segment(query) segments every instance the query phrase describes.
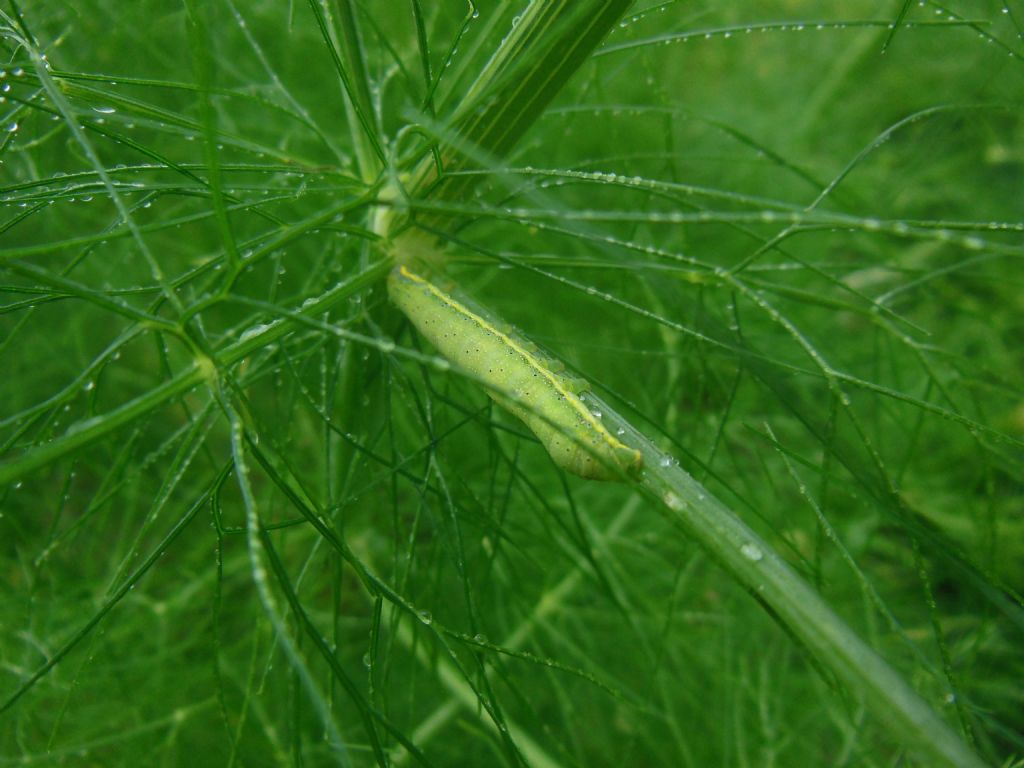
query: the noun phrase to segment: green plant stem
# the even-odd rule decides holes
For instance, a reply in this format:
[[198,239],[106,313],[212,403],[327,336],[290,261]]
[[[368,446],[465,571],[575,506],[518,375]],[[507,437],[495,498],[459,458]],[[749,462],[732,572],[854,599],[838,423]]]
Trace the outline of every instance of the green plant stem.
[[284,317],[255,331],[218,352],[216,363],[207,359],[196,358],[193,363],[170,379],[138,397],[107,413],[75,424],[62,436],[0,466],[0,487],[13,482],[29,473],[55,461],[76,450],[92,443],[122,426],[138,419],[202,383],[215,379],[216,371],[237,362],[261,348],[276,341],[299,327],[303,319],[317,316],[350,297],[384,278],[390,268],[390,260],[381,260],[301,308],[294,319]]
[[926,759],[928,765],[962,768],[981,768],[985,765],[919,695],[827,605],[823,598],[805,582],[774,549],[695,479],[597,396],[588,393],[584,398],[602,414],[609,428],[626,430],[626,441],[640,449],[646,466],[637,485],[658,499],[668,516],[686,535],[694,540],[736,580],[769,609],[817,660],[833,672],[849,689],[861,697],[878,722],[886,728],[894,740]]
[[[363,181],[369,183],[377,178],[383,166],[379,136],[380,130],[374,111],[369,85],[369,78],[365,65],[365,55],[352,0],[337,0],[335,7],[341,38],[339,48],[346,70],[351,73],[351,90],[346,90],[346,109],[358,160],[358,164]],[[360,114],[365,115],[370,122],[370,132],[357,131],[356,126]]]
[[322,35],[330,51],[346,97],[346,107],[359,162],[360,169],[365,181],[376,176],[372,169],[383,167],[386,163],[386,156],[380,140],[370,101],[355,23],[354,13],[347,0],[337,3],[343,29],[344,45],[337,40],[336,32],[325,13],[326,5],[320,0],[309,0],[309,4]]
[[[470,175],[443,175],[475,166],[471,156],[504,157],[540,116],[552,100],[603,39],[631,4],[633,0],[534,0],[514,22],[511,29],[461,101],[450,121],[455,141],[444,146],[441,151],[443,170],[439,177],[434,156],[426,156],[414,173],[410,189],[414,196],[428,196],[434,200],[463,200],[481,177]],[[453,221],[422,216],[426,223],[447,228]]]

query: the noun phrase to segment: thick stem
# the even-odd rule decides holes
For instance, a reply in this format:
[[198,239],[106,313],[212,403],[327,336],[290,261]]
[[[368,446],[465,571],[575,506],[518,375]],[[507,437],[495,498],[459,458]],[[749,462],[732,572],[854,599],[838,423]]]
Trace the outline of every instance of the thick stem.
[[984,764],[922,698],[826,604],[824,600],[755,532],[673,460],[669,458],[606,403],[589,393],[585,398],[600,412],[609,428],[625,430],[625,441],[642,451],[645,466],[637,485],[658,499],[669,518],[777,616],[787,629],[852,691],[861,697],[878,722],[888,730],[894,740],[921,756],[928,765],[982,768]]

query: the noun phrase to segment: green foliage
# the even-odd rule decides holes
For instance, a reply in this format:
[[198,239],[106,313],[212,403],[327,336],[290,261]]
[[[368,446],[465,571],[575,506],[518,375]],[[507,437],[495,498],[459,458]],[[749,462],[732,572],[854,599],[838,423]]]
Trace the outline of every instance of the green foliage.
[[[882,701],[852,685],[838,648],[860,635],[986,763],[1013,765],[1024,752],[1024,600],[1024,217],[1024,13],[1010,3],[749,3],[497,2],[126,2],[41,0],[0,10],[0,442],[0,764],[375,765],[933,765],[918,748],[939,730],[899,733]],[[744,575],[715,549],[722,515],[696,538],[638,490],[564,476],[529,432],[443,363],[386,299],[387,237],[412,227],[438,240],[459,285],[593,384],[601,397],[663,452],[645,459],[655,481],[686,467],[700,482],[685,501],[701,511],[704,487],[731,507],[771,548],[736,548]],[[834,626],[817,617],[798,625],[753,577],[779,554],[854,633],[836,635],[827,653],[807,638]]]

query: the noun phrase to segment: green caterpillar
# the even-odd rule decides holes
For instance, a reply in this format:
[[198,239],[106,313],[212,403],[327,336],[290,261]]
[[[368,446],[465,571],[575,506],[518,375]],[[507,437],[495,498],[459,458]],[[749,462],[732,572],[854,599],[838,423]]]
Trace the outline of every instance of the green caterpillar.
[[601,480],[620,480],[625,475],[637,476],[642,466],[642,454],[614,438],[578,396],[589,389],[586,383],[553,370],[550,362],[539,356],[529,343],[504,332],[420,275],[402,264],[393,270],[388,279],[388,291],[392,300],[441,354],[461,368],[474,374],[483,381],[491,398],[526,424],[540,440],[556,464],[564,470],[585,478]]

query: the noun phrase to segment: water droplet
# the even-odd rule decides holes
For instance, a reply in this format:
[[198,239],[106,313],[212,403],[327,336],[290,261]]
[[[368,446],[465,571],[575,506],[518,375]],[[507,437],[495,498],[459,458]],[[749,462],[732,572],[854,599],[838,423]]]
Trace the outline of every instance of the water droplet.
[[272,326],[269,324],[258,324],[245,330],[241,335],[239,341],[245,341],[261,334]]
[[674,511],[681,511],[685,509],[686,505],[684,501],[679,496],[672,492],[668,492],[663,496],[663,500],[667,507],[668,507]]
[[423,610],[419,612],[418,616],[422,623],[428,626],[432,624],[433,620],[432,614],[428,611]]
[[753,562],[759,562],[763,557],[763,553],[759,547],[750,543],[748,543],[741,546],[740,552],[744,557]]

